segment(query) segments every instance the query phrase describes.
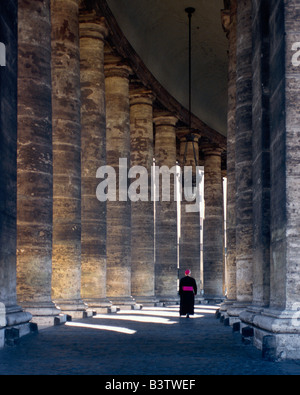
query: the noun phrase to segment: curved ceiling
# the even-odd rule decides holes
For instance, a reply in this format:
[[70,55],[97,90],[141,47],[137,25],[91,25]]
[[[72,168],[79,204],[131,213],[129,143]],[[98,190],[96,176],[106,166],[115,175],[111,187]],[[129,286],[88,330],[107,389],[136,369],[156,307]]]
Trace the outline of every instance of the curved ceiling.
[[134,49],[153,75],[176,100],[188,109],[188,74],[189,22],[185,7],[194,7],[196,11],[192,17],[192,112],[209,126],[221,134],[226,136],[227,122],[227,96],[228,44],[221,22],[221,11],[224,0],[108,0],[106,1],[122,31]]

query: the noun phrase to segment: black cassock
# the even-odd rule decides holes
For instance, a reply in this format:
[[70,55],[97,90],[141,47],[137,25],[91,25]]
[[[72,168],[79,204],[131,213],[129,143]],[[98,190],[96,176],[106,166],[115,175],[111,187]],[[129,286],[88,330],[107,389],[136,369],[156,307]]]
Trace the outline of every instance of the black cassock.
[[179,288],[180,302],[180,315],[184,315],[189,314],[193,315],[194,313],[194,297],[197,293],[197,287],[195,279],[191,277],[187,276],[180,280]]

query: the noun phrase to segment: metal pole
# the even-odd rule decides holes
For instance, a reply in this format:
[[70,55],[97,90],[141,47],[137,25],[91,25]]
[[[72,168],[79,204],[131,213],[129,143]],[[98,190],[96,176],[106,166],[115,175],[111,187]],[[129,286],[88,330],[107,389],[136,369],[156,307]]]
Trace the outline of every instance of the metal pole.
[[185,9],[185,12],[187,12],[189,20],[189,130],[191,130],[191,76],[192,72],[191,59],[191,21],[192,15],[195,11],[195,8],[189,7]]

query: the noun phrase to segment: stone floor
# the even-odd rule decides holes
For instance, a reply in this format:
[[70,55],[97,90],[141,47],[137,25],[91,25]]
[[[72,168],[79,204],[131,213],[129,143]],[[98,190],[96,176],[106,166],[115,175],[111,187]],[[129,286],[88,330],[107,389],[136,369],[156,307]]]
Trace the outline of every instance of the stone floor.
[[262,360],[261,353],[251,345],[243,344],[239,333],[233,333],[231,328],[223,325],[215,317],[216,306],[206,305],[196,306],[195,316],[189,319],[178,316],[178,306],[165,308],[161,307],[152,308],[146,307],[139,311],[121,311],[115,314],[95,316],[91,318],[69,322],[63,325],[39,330],[36,334],[23,337],[19,344],[0,350],[0,375],[177,375],[300,375],[300,361],[270,362]]

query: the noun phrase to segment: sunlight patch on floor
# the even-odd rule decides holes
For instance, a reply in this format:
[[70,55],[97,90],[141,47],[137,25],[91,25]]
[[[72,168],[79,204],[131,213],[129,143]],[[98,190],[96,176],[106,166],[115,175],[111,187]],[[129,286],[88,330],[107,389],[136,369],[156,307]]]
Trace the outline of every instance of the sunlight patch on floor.
[[[178,318],[179,316],[179,311],[162,311],[164,310],[159,311],[155,311],[143,309],[142,310],[136,311],[129,311],[123,310],[118,312],[117,314],[126,316],[129,315],[136,315],[134,316],[140,315],[162,317]],[[191,318],[201,318],[204,316],[202,315],[195,314],[194,316],[191,316]]]
[[116,315],[98,314],[93,317],[95,319],[102,319],[119,320],[132,321],[137,322],[165,324],[168,325],[176,324],[176,321],[172,321],[168,319],[156,316],[148,316],[136,315],[131,311],[126,314],[126,312],[118,312]]
[[112,331],[131,335],[137,333],[135,332],[137,331],[126,328],[113,326],[99,325],[89,324],[74,322],[66,322],[65,324],[66,326],[93,329],[108,331]]

